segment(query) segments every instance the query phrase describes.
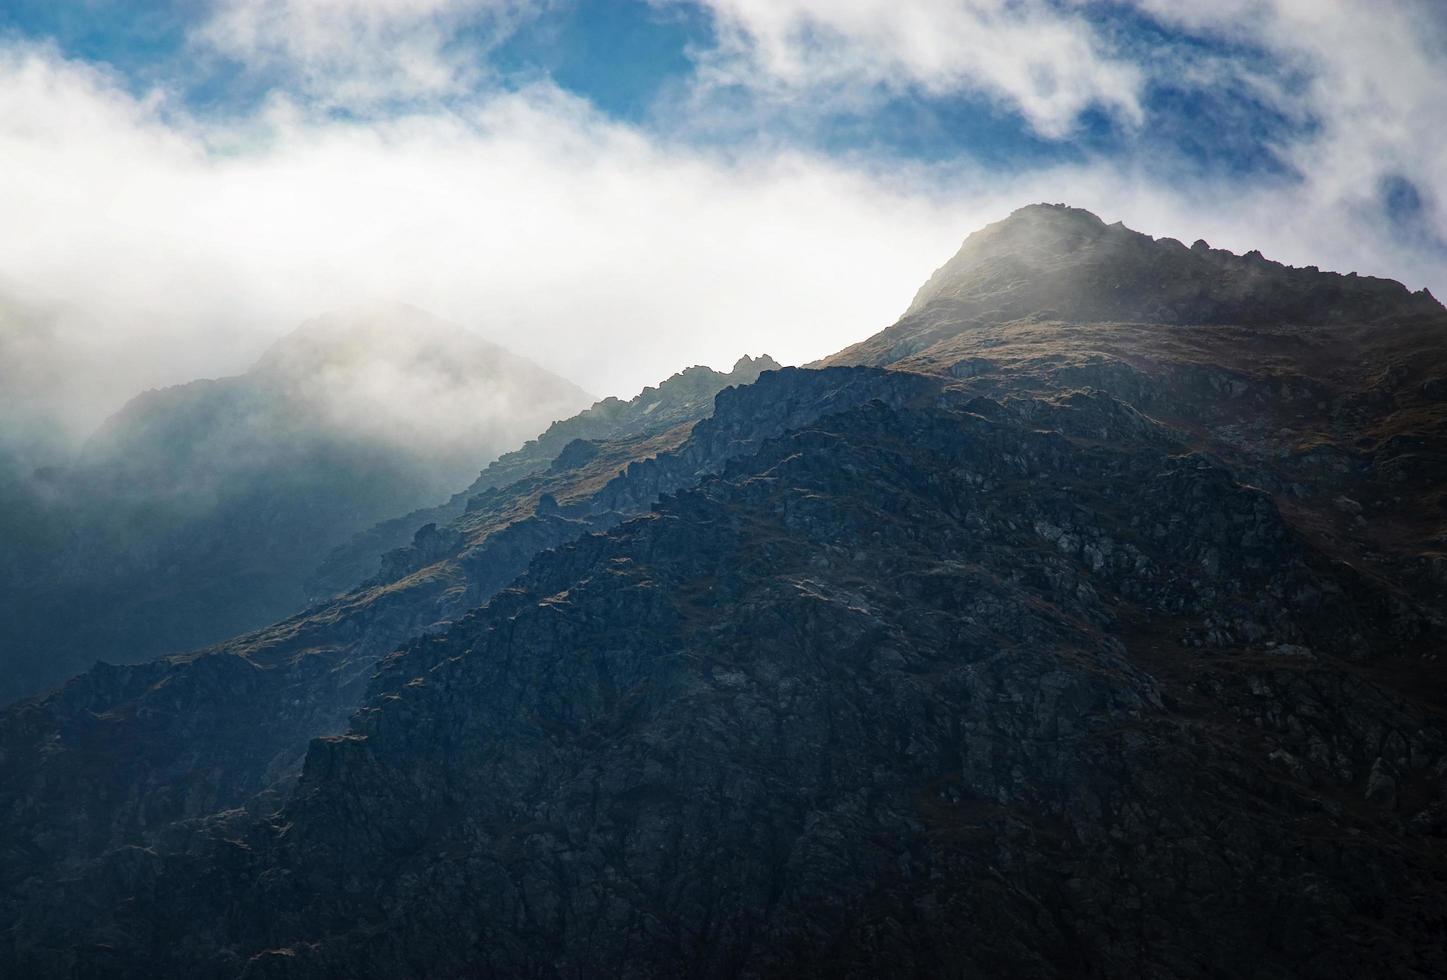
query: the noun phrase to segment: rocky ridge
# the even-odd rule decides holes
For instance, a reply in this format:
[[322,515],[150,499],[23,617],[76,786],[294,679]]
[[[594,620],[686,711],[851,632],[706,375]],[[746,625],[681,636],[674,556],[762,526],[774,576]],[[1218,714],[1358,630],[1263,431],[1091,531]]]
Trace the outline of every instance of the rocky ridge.
[[[799,389],[813,397],[779,398],[797,371],[774,372],[752,387],[721,392],[714,416],[698,425],[685,443],[653,457],[630,442],[600,454],[589,468],[521,482],[465,515],[451,530],[447,552],[427,567],[340,597],[269,628],[203,651],[136,666],[98,665],[47,698],[23,703],[0,715],[0,758],[10,810],[8,867],[32,874],[37,863],[63,862],[130,842],[152,842],[180,822],[242,805],[258,792],[268,802],[294,778],[311,736],[340,729],[361,697],[376,660],[408,637],[437,631],[505,586],[540,552],[645,511],[658,494],[687,485],[768,436],[837,406],[911,387],[916,379],[851,370],[824,380],[809,371]],[[563,514],[537,505],[542,495],[567,503]],[[251,721],[262,715],[269,723],[257,729]]]
[[[313,575],[307,587],[310,594],[319,599],[344,592],[376,576],[379,556],[415,545],[412,539],[418,528],[451,522],[466,511],[471,500],[490,490],[503,488],[549,467],[574,469],[596,455],[598,442],[646,439],[688,425],[709,414],[716,394],[729,386],[753,383],[761,373],[781,366],[766,354],[756,358],[745,355],[727,373],[696,365],[640,392],[628,401],[610,396],[573,417],[552,423],[541,435],[490,463],[467,489],[453,495],[447,502],[374,525],[331,553]],[[381,577],[391,577],[385,567]]]

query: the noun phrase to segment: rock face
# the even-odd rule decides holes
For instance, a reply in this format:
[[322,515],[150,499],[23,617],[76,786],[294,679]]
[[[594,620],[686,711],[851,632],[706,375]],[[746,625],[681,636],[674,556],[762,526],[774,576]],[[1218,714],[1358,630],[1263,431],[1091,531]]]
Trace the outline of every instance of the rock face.
[[0,613],[6,636],[0,703],[50,685],[98,659],[125,662],[191,648],[271,623],[306,604],[301,585],[322,554],[380,518],[444,497],[475,474],[477,465],[589,400],[576,386],[461,329],[401,305],[327,315],[276,343],[247,374],[143,393],[94,434],[76,464],[35,487],[26,534],[38,536],[0,565],[6,587]]
[[[1441,376],[1447,313],[1422,309],[1408,305],[1369,324],[1090,323],[1057,306],[1050,319],[957,321],[954,334],[915,335],[908,316],[869,352],[915,347],[886,364],[778,370],[718,393],[710,418],[664,431],[560,438],[548,462],[472,496],[458,515],[420,527],[368,585],[263,632],[183,659],[87,672],[54,696],[0,713],[0,972],[22,976],[210,977],[593,976],[1431,977],[1447,974],[1447,729],[1440,585],[1421,573],[1422,549],[1443,516],[1421,502],[1441,489],[1441,425],[1417,375]],[[1250,293],[1228,274],[1222,294],[1241,304]],[[1045,266],[1070,265],[1070,236]],[[1350,350],[1353,374],[1323,373]],[[1381,532],[1412,520],[1416,536]]]

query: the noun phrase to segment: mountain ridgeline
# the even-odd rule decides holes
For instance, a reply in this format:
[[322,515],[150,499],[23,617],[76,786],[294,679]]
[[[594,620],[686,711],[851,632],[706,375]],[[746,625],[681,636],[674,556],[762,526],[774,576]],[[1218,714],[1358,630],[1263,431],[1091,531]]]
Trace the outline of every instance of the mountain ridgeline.
[[678,437],[711,410],[714,396],[728,386],[753,383],[763,371],[781,367],[766,354],[756,358],[745,355],[726,374],[704,366],[691,367],[626,401],[610,396],[575,416],[552,423],[541,435],[490,463],[466,490],[456,493],[445,503],[380,522],[333,551],[319,567],[307,587],[312,595],[322,599],[348,590],[375,576],[379,557],[408,547],[419,528],[450,522],[465,513],[471,501],[490,490],[501,489],[543,470],[575,467],[593,458],[602,442],[638,441],[679,429]]
[[282,622],[198,651],[133,666],[97,665],[52,694],[0,712],[0,974],[42,977],[1114,977],[1427,977],[1447,975],[1447,663],[1447,309],[1391,281],[1305,270],[1138,234],[1075,209],[1038,204],[972,236],[894,326],[805,370],[742,361],[732,376],[686,372],[630,403],[602,403],[498,461],[451,503],[372,529],[329,561],[339,591]]

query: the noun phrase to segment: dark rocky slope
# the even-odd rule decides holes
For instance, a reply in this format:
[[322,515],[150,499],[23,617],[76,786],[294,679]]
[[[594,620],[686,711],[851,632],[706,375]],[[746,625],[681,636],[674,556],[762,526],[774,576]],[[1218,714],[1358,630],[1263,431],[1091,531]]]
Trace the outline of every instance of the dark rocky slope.
[[124,844],[154,844],[180,823],[245,804],[257,793],[264,807],[294,779],[312,736],[342,730],[351,711],[359,704],[376,660],[407,638],[439,630],[510,583],[539,552],[645,512],[659,494],[687,486],[768,438],[837,408],[879,397],[892,400],[930,380],[853,368],[827,374],[790,370],[766,374],[757,385],[723,391],[713,417],[695,426],[682,444],[656,438],[603,446],[587,466],[550,471],[494,492],[446,530],[422,532],[411,556],[393,556],[392,576],[263,630],[196,653],[136,666],[98,665],[47,698],[22,703],[0,714],[0,798],[6,818],[0,887]]
[[173,850],[115,850],[68,882],[34,888],[17,928],[16,963],[42,973],[79,966],[124,975],[326,976],[1141,975],[1434,975],[1447,967],[1435,938],[1447,911],[1447,860],[1434,784],[1447,766],[1447,734],[1434,707],[1372,675],[1376,664],[1409,656],[1433,639],[1429,620],[1299,540],[1268,500],[1107,397],[1070,398],[1022,409],[916,388],[893,409],[876,400],[792,431],[638,520],[540,556],[521,581],[442,636],[410,643],[384,663],[347,735],[313,741],[301,782],[276,817],[220,816]]
[[[928,333],[910,319],[838,359],[891,366],[778,371],[719,395],[712,420],[655,434],[603,442],[472,498],[458,518],[423,529],[367,586],[230,645],[146,667],[95,669],[54,696],[0,714],[0,802],[5,969],[35,976],[1346,976],[1440,976],[1447,897],[1447,690],[1431,534],[1440,532],[1443,346],[1447,314],[1389,283],[1345,317],[1306,302],[1301,322],[1154,322],[1126,304],[1101,323],[1063,310],[955,319],[927,299]],[[1054,297],[1051,274],[1124,232],[1067,209],[1028,209],[1010,220],[1083,222],[1021,283]],[[1191,309],[1237,310],[1249,259],[1221,256],[1220,296]],[[1175,245],[1132,240],[1136,264]],[[1104,302],[1077,282],[1082,312]],[[1123,259],[1121,281],[1146,281]]]

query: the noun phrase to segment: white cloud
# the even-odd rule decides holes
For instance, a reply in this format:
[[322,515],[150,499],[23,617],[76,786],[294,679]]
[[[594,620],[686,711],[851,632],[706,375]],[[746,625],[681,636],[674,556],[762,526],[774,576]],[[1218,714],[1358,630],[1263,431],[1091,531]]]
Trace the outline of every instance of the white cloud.
[[[1085,109],[1104,106],[1125,122],[1151,126],[1143,107],[1153,84],[1202,90],[1208,97],[1233,89],[1263,102],[1299,128],[1270,137],[1268,149],[1294,170],[1299,179],[1260,182],[1247,177],[1181,179],[1144,153],[1116,169],[1099,163],[988,182],[996,186],[1040,186],[1044,197],[1078,199],[1124,217],[1158,217],[1171,223],[1162,233],[1211,233],[1243,250],[1258,246],[1283,258],[1388,274],[1443,291],[1442,243],[1447,240],[1447,85],[1447,13],[1439,0],[1223,0],[1211,3],[1140,0],[698,0],[713,11],[721,36],[717,50],[703,53],[704,86],[744,85],[801,118],[826,115],[850,99],[866,110],[879,95],[984,93],[1015,109],[1043,136],[1066,138]],[[1127,40],[1092,26],[1132,5],[1179,36],[1173,40]],[[1383,211],[1383,187],[1404,178],[1423,200],[1413,228],[1392,228]],[[1191,38],[1229,43],[1205,47],[1184,42]],[[1224,118],[1201,125],[1232,125]]]
[[[241,370],[272,338],[324,310],[398,299],[466,324],[601,394],[628,394],[693,362],[726,366],[744,351],[799,362],[836,350],[888,324],[969,231],[1031,200],[1069,201],[1146,231],[1324,267],[1391,276],[1447,297],[1447,277],[1439,253],[1391,233],[1374,199],[1384,175],[1405,175],[1430,203],[1447,201],[1443,52],[1406,5],[1385,9],[1240,0],[1233,18],[1140,0],[1185,29],[1268,45],[1308,79],[1302,88],[1258,86],[1295,116],[1316,115],[1320,128],[1280,149],[1304,174],[1300,182],[1184,181],[1152,170],[1152,161],[1065,165],[1017,173],[987,172],[965,163],[926,167],[823,155],[759,143],[719,153],[680,145],[604,118],[585,103],[546,86],[464,100],[451,110],[425,102],[385,121],[335,118],[276,96],[258,114],[224,125],[196,120],[162,91],[136,98],[104,73],[31,45],[0,46],[0,223],[0,404],[50,410],[77,434],[141,388]],[[873,3],[846,4],[850,15],[806,12],[845,29],[845,45],[879,47],[881,66],[906,58],[918,85],[975,85],[930,49],[930,32],[908,16],[889,26]],[[789,75],[799,4],[774,15],[728,0],[785,44],[773,74],[807,80],[825,59],[825,49],[804,51],[803,75]],[[1073,104],[1064,100],[1036,109],[1040,126],[1068,126]],[[927,19],[943,8],[897,0],[902,12]],[[1086,80],[1077,93],[1107,90]]]
[[[717,49],[702,55],[706,85],[744,85],[804,115],[911,90],[932,94],[983,93],[1014,109],[1044,137],[1067,137],[1085,109],[1103,106],[1128,123],[1147,123],[1142,106],[1152,83],[1218,92],[1236,86],[1303,127],[1269,148],[1301,175],[1302,185],[1279,191],[1300,212],[1282,217],[1318,226],[1329,209],[1347,211],[1336,246],[1355,256],[1381,245],[1383,182],[1405,177],[1424,199],[1420,246],[1447,239],[1447,94],[1447,11],[1438,0],[1230,0],[1202,4],[1165,0],[698,0],[713,11],[722,38]],[[1133,48],[1091,26],[1094,20],[1129,5],[1183,35],[1231,42],[1224,50],[1142,40]]]
[[976,212],[975,204],[944,205],[901,180],[860,173],[813,156],[789,153],[729,160],[660,146],[631,128],[605,122],[585,104],[546,87],[495,97],[463,112],[432,111],[375,124],[317,118],[281,101],[237,128],[204,127],[158,96],[135,100],[103,75],[35,49],[11,49],[0,58],[0,154],[7,176],[0,188],[0,223],[21,232],[0,238],[0,286],[38,309],[60,311],[59,338],[44,351],[64,361],[78,428],[140,388],[239,369],[273,337],[320,311],[376,300],[403,300],[481,330],[596,392],[629,394],[693,362],[728,365],[744,351],[806,360],[866,334],[901,311],[921,277],[951,251]]
[[1382,181],[1399,176],[1412,182],[1424,199],[1429,234],[1447,241],[1447,126],[1447,10],[1436,0],[1337,0],[1232,0],[1228,3],[1183,5],[1167,0],[1134,0],[1141,8],[1164,22],[1206,36],[1217,36],[1269,52],[1278,63],[1297,67],[1305,80],[1299,90],[1275,89],[1275,106],[1294,117],[1308,117],[1320,124],[1318,132],[1278,148],[1307,184],[1303,192],[1319,206],[1349,210],[1359,223],[1370,226],[1380,210],[1379,192]]
[[[519,21],[547,5],[536,0],[220,0],[209,17],[191,33],[194,44],[238,62],[251,72],[277,74],[291,90],[300,91],[324,104],[353,108],[412,99],[443,96],[467,90],[484,74],[487,49],[514,29]],[[471,29],[466,43],[456,42],[463,28]]]
[[779,99],[810,102],[867,99],[880,93],[897,94],[913,88],[933,95],[978,92],[993,96],[1021,114],[1039,133],[1052,138],[1067,135],[1082,111],[1099,105],[1133,123],[1141,121],[1140,93],[1143,77],[1139,67],[1110,53],[1086,20],[1043,0],[701,0],[713,12],[721,38],[719,47],[705,58],[708,76],[714,84],[743,84]]

